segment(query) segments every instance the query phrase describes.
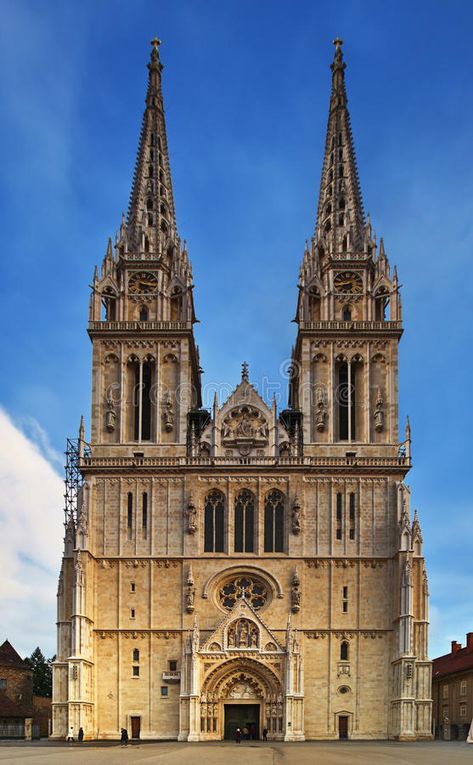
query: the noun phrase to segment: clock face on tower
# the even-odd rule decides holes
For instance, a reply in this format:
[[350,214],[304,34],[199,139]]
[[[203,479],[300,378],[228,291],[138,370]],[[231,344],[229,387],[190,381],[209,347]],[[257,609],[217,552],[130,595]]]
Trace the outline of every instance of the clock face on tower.
[[337,274],[334,279],[334,284],[336,292],[347,294],[361,294],[363,290],[363,283],[360,275],[356,273],[348,271],[345,271]]
[[130,276],[128,283],[128,290],[130,294],[152,294],[156,293],[158,284],[156,276],[151,273],[145,272],[139,272]]

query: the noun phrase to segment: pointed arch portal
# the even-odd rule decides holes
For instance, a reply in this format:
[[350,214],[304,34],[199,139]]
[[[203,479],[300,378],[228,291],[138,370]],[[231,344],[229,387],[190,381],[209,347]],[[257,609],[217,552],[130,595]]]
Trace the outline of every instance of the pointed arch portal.
[[258,738],[263,728],[267,728],[273,738],[283,738],[283,690],[281,680],[270,667],[248,657],[239,657],[224,662],[213,669],[205,679],[202,686],[200,707],[201,715],[201,735],[206,738],[233,738],[237,727],[248,728],[248,738]]

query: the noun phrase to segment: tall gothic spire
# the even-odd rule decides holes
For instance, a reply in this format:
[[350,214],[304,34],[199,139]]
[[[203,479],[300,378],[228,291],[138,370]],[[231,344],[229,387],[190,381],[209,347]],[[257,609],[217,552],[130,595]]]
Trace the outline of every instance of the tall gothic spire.
[[347,102],[344,73],[346,66],[343,60],[342,41],[338,38],[334,40],[335,50],[334,59],[331,65],[332,75],[332,84],[326,140],[316,224],[315,237],[317,241],[325,240],[328,253],[333,255],[338,252],[352,252],[363,248],[363,240],[364,214]]
[[159,257],[163,250],[178,240],[165,122],[162,89],[162,72],[163,66],[160,61],[159,52],[160,39],[155,38],[151,41],[152,49],[148,65],[149,74],[145,108],[142,125],[128,213],[128,238],[130,249],[145,250]]

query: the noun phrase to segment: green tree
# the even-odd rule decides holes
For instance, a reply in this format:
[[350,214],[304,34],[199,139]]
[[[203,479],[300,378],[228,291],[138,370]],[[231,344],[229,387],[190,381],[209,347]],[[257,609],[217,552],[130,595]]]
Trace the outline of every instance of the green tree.
[[52,697],[52,663],[56,657],[47,660],[38,646],[33,652],[30,657],[24,660],[33,671],[33,694],[39,696]]

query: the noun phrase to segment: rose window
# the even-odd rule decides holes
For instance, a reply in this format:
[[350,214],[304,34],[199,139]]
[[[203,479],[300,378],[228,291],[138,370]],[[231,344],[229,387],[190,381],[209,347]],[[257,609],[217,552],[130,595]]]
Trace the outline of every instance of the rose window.
[[220,603],[225,609],[230,610],[233,608],[239,599],[246,599],[252,606],[256,610],[261,609],[266,603],[269,597],[269,591],[267,585],[255,577],[239,575],[235,578],[227,581],[219,588],[219,597]]

